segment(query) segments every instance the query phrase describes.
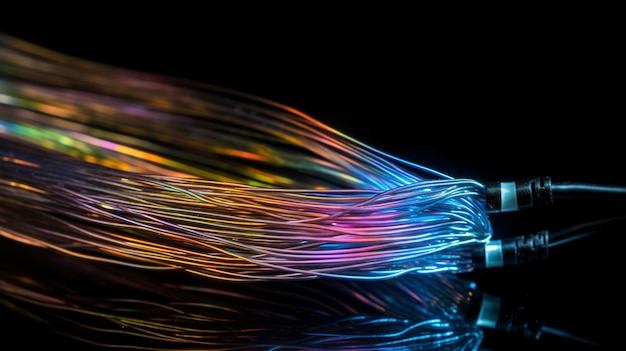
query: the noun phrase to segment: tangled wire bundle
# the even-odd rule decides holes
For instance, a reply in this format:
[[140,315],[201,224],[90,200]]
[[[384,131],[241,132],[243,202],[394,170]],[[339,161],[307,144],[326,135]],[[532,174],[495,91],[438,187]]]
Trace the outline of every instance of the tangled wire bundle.
[[267,100],[195,82],[115,68],[66,56],[5,35],[0,36],[0,198],[0,236],[83,258],[151,269],[183,270],[218,279],[241,281],[310,279],[320,277],[372,280],[390,278],[410,272],[462,272],[472,269],[469,245],[488,242],[493,232],[487,214],[484,185],[474,180],[454,178],[381,152],[335,130],[298,111]]

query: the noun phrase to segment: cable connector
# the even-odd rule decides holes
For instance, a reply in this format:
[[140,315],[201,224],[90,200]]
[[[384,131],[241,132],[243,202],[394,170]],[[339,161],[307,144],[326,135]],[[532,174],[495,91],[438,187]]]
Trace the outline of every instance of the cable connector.
[[544,260],[548,258],[549,234],[547,230],[543,230],[535,233],[509,238],[490,241],[484,244],[484,246],[479,245],[473,250],[472,255],[473,261],[476,262],[475,268],[487,268],[513,266],[521,265],[526,263]]
[[551,181],[551,177],[544,177],[521,181],[503,182],[493,182],[485,183],[486,189],[487,211],[492,213],[497,212],[508,212],[531,208],[535,208],[552,204],[553,201]]

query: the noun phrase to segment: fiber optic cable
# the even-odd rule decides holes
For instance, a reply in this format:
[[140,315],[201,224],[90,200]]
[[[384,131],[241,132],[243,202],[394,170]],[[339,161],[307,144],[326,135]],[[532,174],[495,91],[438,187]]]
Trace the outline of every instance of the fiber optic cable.
[[[532,335],[553,334],[593,345],[590,341],[547,325],[519,325],[499,298],[480,293],[460,277],[441,272],[464,273],[479,269],[523,264],[547,259],[549,249],[596,234],[623,221],[622,215],[563,229],[510,237],[495,233],[490,220],[501,213],[544,207],[574,199],[625,200],[626,187],[554,181],[549,177],[518,181],[488,182],[459,178],[386,154],[333,129],[292,108],[260,98],[204,84],[110,67],[52,52],[0,33],[0,240],[7,242],[0,265],[0,304],[65,330],[77,330],[91,343],[118,347],[125,341],[140,349],[196,349],[210,345],[227,350],[250,349],[250,340],[256,340],[261,349],[466,350],[477,351],[485,328],[498,328]],[[45,247],[28,268],[20,266],[30,259],[9,259],[10,247],[21,253]],[[111,284],[86,291],[100,279]],[[180,272],[185,282],[168,280]]]
[[[569,192],[618,198],[625,192],[621,187],[550,182],[548,177],[521,182],[482,183],[471,179],[458,179],[381,152],[332,129],[294,109],[248,95],[198,83],[115,68],[73,58],[4,35],[0,37],[0,123],[1,147],[0,190],[4,200],[0,236],[85,258],[153,269],[182,269],[210,277],[229,280],[276,280],[327,277],[371,280],[391,278],[406,273],[464,272],[475,268],[476,252],[484,249],[493,252],[508,250],[518,259],[518,237],[512,246],[494,238],[489,215],[551,204],[554,197],[565,198]],[[537,235],[525,248],[545,247],[545,236]]]
[[[0,192],[5,200],[0,206],[0,235],[35,246],[42,246],[79,257],[156,270],[182,270],[214,278],[229,280],[277,280],[325,277],[371,280],[389,278],[411,272],[467,272],[482,267],[502,267],[547,259],[549,246],[568,238],[565,231],[554,233],[543,231],[527,235],[501,238],[455,248],[451,233],[460,227],[464,213],[456,211],[457,221],[448,222],[435,214],[419,213],[420,193],[424,192],[425,208],[434,208],[429,194],[440,191],[432,181],[427,188],[420,187],[423,183],[381,192],[350,189],[325,192],[252,187],[240,184],[131,174],[81,162],[27,145],[26,153],[15,140],[5,145],[0,139],[0,148],[6,156],[0,163],[0,174],[11,174],[11,182],[0,182]],[[468,186],[461,180],[445,191],[446,196],[467,196]],[[600,229],[624,219],[617,216],[580,227]],[[473,209],[468,201],[465,212],[472,213]],[[490,228],[485,218],[484,228]],[[417,214],[420,221],[412,221]]]
[[[488,240],[492,231],[483,206],[481,183],[471,180],[453,179],[438,172],[385,155],[334,130],[297,111],[264,100],[190,82],[159,82],[160,77],[111,68],[56,54],[12,38],[4,37],[2,54],[4,77],[0,90],[2,105],[1,132],[5,138],[3,177],[7,193],[17,204],[2,210],[21,217],[27,209],[16,211],[17,206],[29,207],[33,216],[45,217],[64,228],[47,237],[55,241],[37,242],[34,228],[8,228],[19,221],[7,223],[2,235],[65,251],[62,233],[75,231],[74,239],[90,231],[92,224],[102,230],[102,224],[111,225],[95,236],[107,241],[124,242],[120,257],[137,254],[135,247],[156,241],[155,233],[165,229],[158,238],[184,244],[185,248],[160,249],[140,259],[149,264],[157,259],[175,264],[191,249],[210,250],[200,255],[218,263],[208,275],[232,279],[271,279],[270,267],[287,267],[276,279],[324,276],[358,277],[350,271],[370,271],[373,277],[393,277],[405,269],[383,267],[388,262],[400,268],[408,260],[445,249]],[[35,156],[43,151],[24,146],[25,153],[15,156],[18,141],[63,153],[83,162],[54,161],[59,155]],[[83,238],[75,247],[91,252],[75,254],[98,259],[116,252],[110,248],[105,251]],[[319,266],[314,274],[285,264],[302,253],[306,265]],[[60,217],[65,210],[81,222],[74,224]],[[78,188],[71,189],[82,171],[89,173]],[[92,172],[87,163],[99,163],[107,168]],[[91,199],[88,192],[102,186],[104,192]],[[136,200],[155,190],[155,199]],[[261,247],[245,257],[252,244]],[[115,200],[115,189],[126,194]],[[433,178],[433,183],[422,183],[426,176]],[[190,208],[182,213],[181,201]],[[237,266],[238,272],[222,272]],[[426,269],[435,271],[448,268],[435,267]],[[256,268],[255,277],[246,270]],[[407,234],[414,238],[408,247]],[[159,218],[159,212],[173,218]],[[110,235],[122,228],[124,232]]]

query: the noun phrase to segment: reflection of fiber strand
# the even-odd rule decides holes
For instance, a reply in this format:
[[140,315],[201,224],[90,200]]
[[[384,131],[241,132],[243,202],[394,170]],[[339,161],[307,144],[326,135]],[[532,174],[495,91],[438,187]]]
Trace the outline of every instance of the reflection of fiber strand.
[[323,279],[305,282],[231,284],[223,282],[204,280],[200,286],[188,282],[174,284],[155,279],[145,272],[127,270],[121,271],[88,263],[80,265],[74,259],[34,250],[29,261],[33,265],[44,265],[50,269],[35,274],[6,259],[0,273],[0,302],[47,325],[55,331],[92,344],[152,350],[195,350],[207,348],[214,350],[275,350],[279,349],[322,350],[436,350],[465,351],[476,350],[482,339],[482,331],[464,319],[474,287],[463,280],[437,275],[410,275],[402,279],[368,282]]
[[487,218],[483,185],[473,180],[455,179],[433,170],[392,157],[348,137],[295,110],[265,100],[196,83],[113,68],[57,54],[10,37],[0,35],[0,133],[3,137],[0,167],[1,195],[13,203],[1,207],[0,234],[9,238],[87,258],[154,268],[178,268],[217,278],[233,280],[298,279],[326,276],[360,279],[387,278],[409,272],[464,271],[467,267],[467,254],[456,250],[473,243],[485,243],[491,236],[491,225]]

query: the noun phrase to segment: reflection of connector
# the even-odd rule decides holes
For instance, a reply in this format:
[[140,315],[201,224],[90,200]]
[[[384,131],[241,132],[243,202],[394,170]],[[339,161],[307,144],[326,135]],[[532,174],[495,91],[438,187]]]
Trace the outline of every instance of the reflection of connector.
[[492,330],[496,332],[502,332],[511,336],[520,337],[524,339],[537,341],[543,338],[547,334],[564,339],[570,340],[578,345],[597,347],[598,343],[592,340],[586,338],[545,324],[545,310],[536,298],[527,294],[518,296],[517,298],[506,298],[482,292],[477,292],[475,301],[470,305],[468,312],[468,320],[477,326],[486,330]]
[[540,339],[543,325],[542,320],[532,308],[532,306],[525,304],[515,304],[494,295],[483,293],[481,303],[476,320],[476,325],[483,328],[499,330],[533,339]]
[[535,233],[516,237],[490,241],[483,246],[478,246],[472,251],[473,260],[476,264],[475,268],[485,268],[514,266],[536,261],[544,260],[548,258],[548,230]]
[[486,190],[487,210],[490,212],[505,212],[516,211],[522,209],[539,207],[552,204],[553,200],[552,195],[551,177],[543,177],[523,181],[501,182],[486,183]]

